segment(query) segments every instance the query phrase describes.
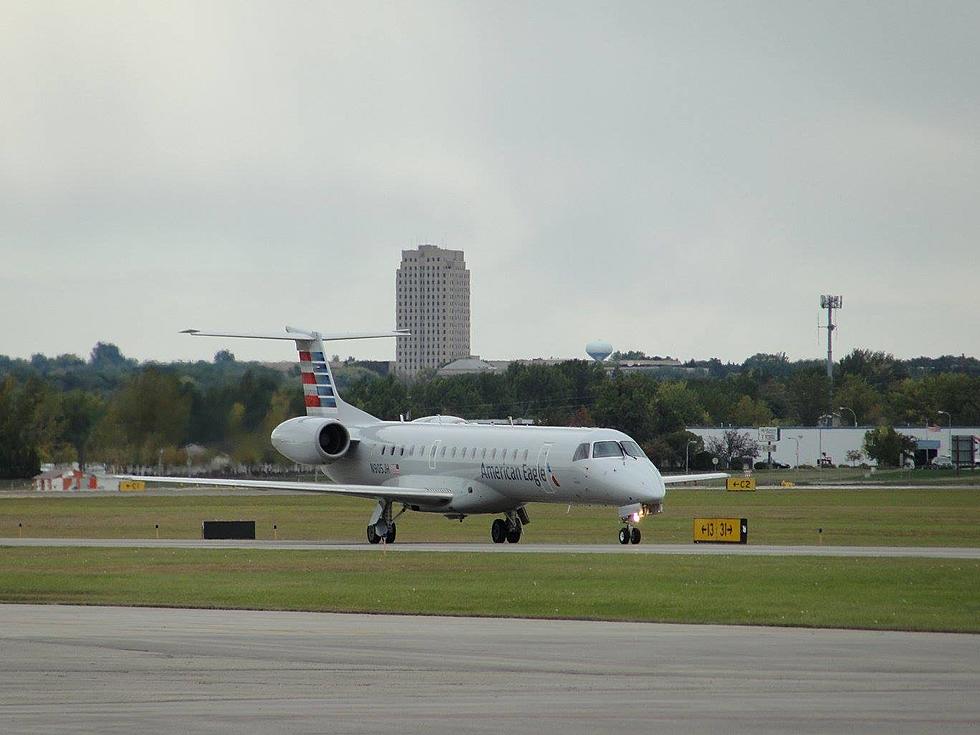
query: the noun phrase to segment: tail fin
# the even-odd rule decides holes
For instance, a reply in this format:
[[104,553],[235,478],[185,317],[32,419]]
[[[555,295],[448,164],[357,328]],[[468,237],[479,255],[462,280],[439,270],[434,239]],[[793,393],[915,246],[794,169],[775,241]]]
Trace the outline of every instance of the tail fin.
[[181,332],[195,336],[205,336],[284,340],[294,340],[298,352],[301,376],[307,415],[332,417],[351,425],[378,422],[377,418],[343,401],[337,390],[324,347],[324,341],[406,336],[407,330],[395,330],[383,332],[367,332],[326,334],[287,326],[283,333],[239,333],[206,331],[190,329]]

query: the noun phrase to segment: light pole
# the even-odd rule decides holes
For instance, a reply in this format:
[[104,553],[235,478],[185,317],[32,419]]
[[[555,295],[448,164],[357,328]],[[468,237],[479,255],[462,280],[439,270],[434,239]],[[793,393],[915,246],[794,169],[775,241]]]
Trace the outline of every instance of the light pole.
[[948,420],[949,438],[949,455],[952,462],[952,438],[951,419],[951,415],[948,411],[938,410],[936,415],[946,415]]
[[691,444],[697,444],[699,440],[688,440],[685,450],[685,473],[689,473],[689,449]]
[[838,411],[851,411],[854,421],[854,428],[857,428],[858,424],[854,410],[846,407],[841,406]]
[[796,460],[795,469],[798,469],[799,465],[799,441],[802,435],[798,435],[797,437],[791,436],[786,438],[793,440],[796,444],[795,448],[796,456]]

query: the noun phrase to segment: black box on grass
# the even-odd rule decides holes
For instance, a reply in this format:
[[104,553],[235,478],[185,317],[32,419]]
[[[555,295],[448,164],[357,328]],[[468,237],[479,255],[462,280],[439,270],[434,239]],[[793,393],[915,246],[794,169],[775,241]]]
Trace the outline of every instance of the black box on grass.
[[216,521],[202,521],[202,539],[255,539],[255,521]]

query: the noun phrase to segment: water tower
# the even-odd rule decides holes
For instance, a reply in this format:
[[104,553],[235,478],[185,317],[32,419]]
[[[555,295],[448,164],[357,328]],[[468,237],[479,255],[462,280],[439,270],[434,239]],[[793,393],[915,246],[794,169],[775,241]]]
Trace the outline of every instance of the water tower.
[[611,344],[604,340],[596,340],[589,342],[586,346],[586,351],[588,355],[598,362],[604,361],[613,352],[613,348]]

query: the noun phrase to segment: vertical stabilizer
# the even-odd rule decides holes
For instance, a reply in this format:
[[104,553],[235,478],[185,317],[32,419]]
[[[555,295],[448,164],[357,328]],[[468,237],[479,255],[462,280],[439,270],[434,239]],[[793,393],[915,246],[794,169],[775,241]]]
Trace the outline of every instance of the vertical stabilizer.
[[295,342],[299,357],[300,373],[307,415],[334,418],[348,425],[356,425],[379,422],[377,418],[343,401],[338,393],[324,346],[324,341],[404,336],[407,332],[403,330],[333,334],[321,334],[317,332],[287,326],[284,333],[246,333],[214,332],[190,329],[183,332],[195,336],[209,336],[285,340],[291,340]]
[[299,355],[300,372],[307,415],[338,417],[338,398],[332,373],[324,351],[323,341],[317,339],[296,339],[296,345]]

